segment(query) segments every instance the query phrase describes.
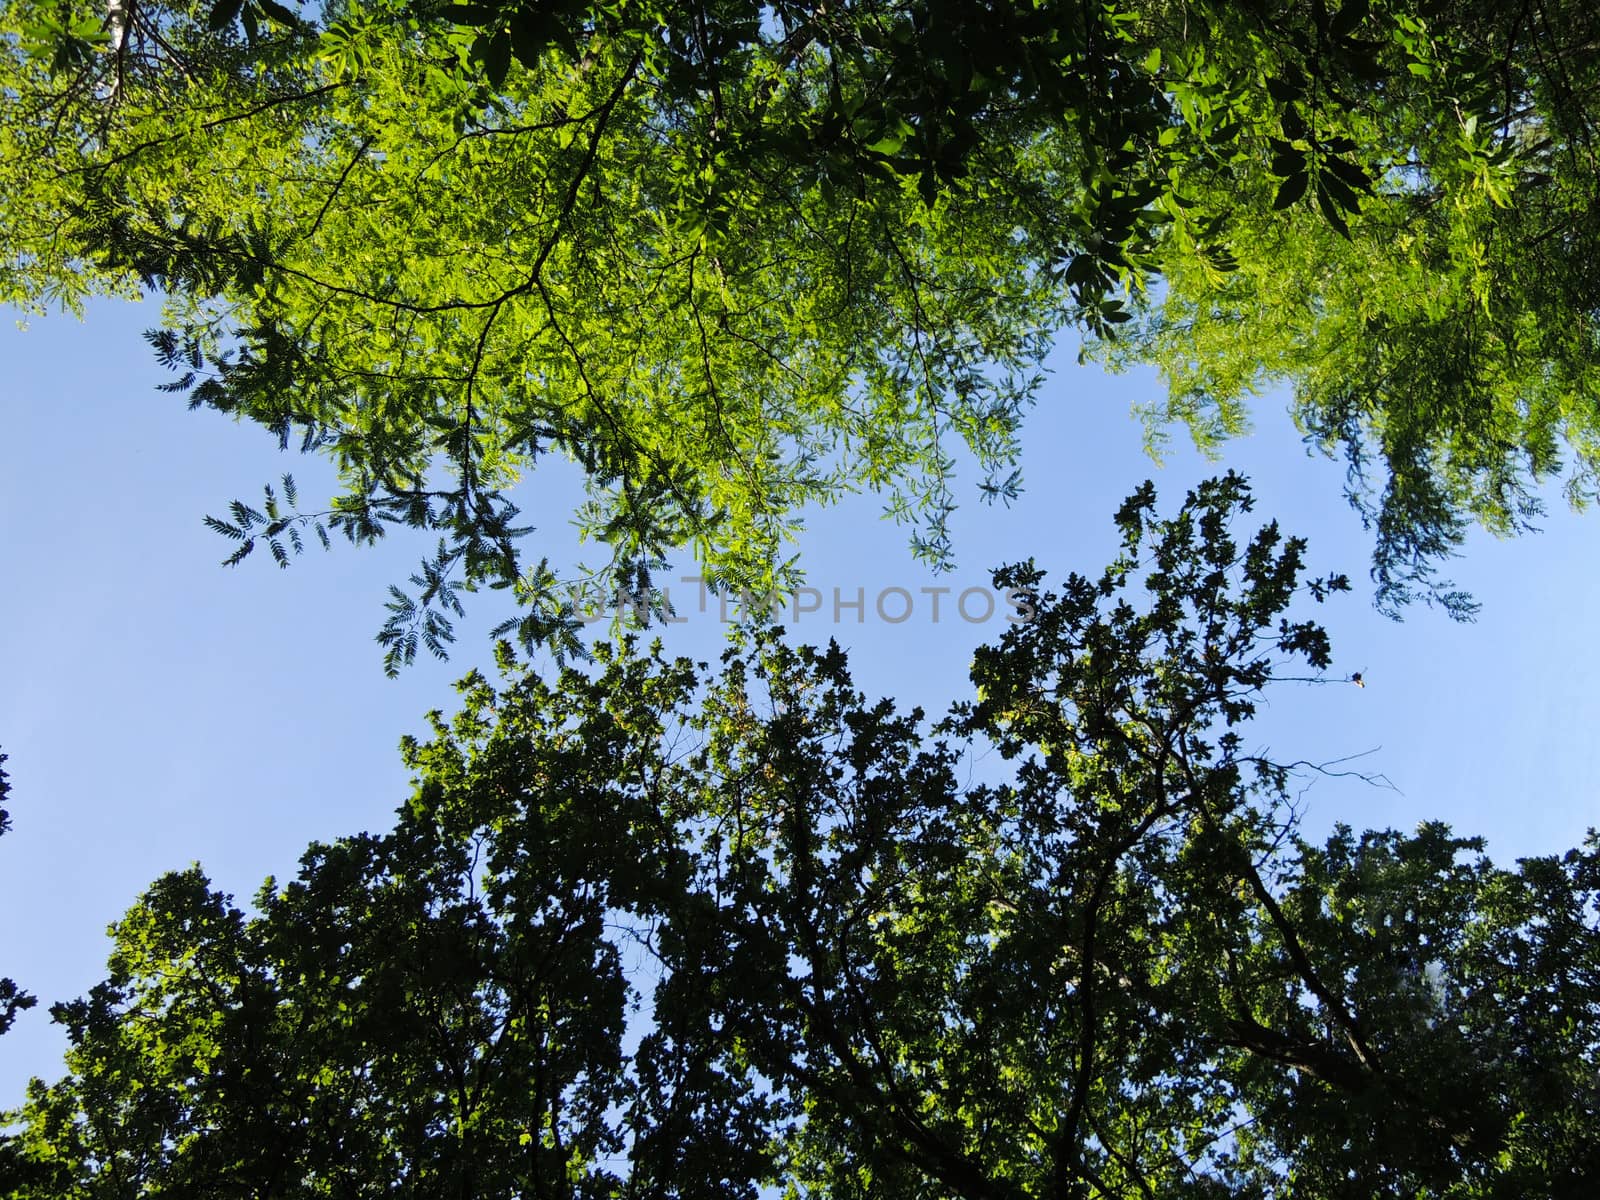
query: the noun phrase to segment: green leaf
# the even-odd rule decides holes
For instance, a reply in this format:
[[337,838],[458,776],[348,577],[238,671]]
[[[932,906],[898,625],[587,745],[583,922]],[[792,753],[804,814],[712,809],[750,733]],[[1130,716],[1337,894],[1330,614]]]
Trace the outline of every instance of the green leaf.
[[491,87],[498,89],[503,86],[511,64],[511,37],[506,31],[499,31],[488,37],[478,39],[482,44],[481,59],[487,81]]
[[1303,83],[1297,79],[1268,78],[1266,82],[1267,91],[1272,98],[1280,103],[1291,103],[1303,99],[1305,95]]
[[1348,188],[1371,194],[1373,189],[1371,180],[1364,169],[1356,163],[1334,156],[1324,156],[1321,161],[1322,167],[1338,179]]
[[207,26],[215,31],[230,28],[238,18],[247,0],[217,0],[210,10],[207,19]]
[[1359,198],[1356,192],[1346,184],[1333,171],[1323,170],[1319,172],[1318,181],[1319,192],[1325,190],[1334,203],[1344,212],[1351,213],[1359,211]]
[[1369,0],[1345,0],[1332,19],[1330,29],[1332,36],[1338,39],[1347,39],[1361,23],[1368,19],[1370,9]]
[[1274,209],[1281,210],[1290,207],[1305,195],[1309,182],[1309,172],[1303,170],[1297,173],[1289,175],[1279,186],[1273,202]]
[[1317,203],[1325,219],[1340,235],[1348,240],[1350,236],[1350,232],[1339,206],[1331,195],[1321,179],[1319,179],[1316,194]]
[[265,15],[272,20],[291,28],[298,28],[301,23],[300,18],[291,10],[277,0],[248,0]]
[[[481,27],[491,24],[499,14],[498,8],[480,4],[454,4],[441,9],[440,16],[451,24],[464,27]],[[527,10],[523,10],[518,15],[519,19]]]
[[548,23],[540,14],[528,9],[521,9],[514,16],[509,26],[510,43],[517,61],[528,70],[536,70],[540,58],[550,43]]

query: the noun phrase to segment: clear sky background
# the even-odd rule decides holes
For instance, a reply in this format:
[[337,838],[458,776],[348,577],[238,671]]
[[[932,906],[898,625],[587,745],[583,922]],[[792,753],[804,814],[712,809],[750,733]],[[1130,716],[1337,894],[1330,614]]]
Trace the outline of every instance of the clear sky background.
[[[79,995],[105,974],[106,928],[158,874],[200,860],[216,884],[247,900],[266,875],[291,876],[308,841],[386,827],[409,785],[394,747],[430,708],[452,707],[451,681],[490,658],[485,630],[505,615],[495,594],[476,597],[451,663],[420,663],[393,682],[383,677],[376,644],[386,584],[408,574],[427,545],[398,536],[380,550],[313,551],[282,572],[263,556],[229,571],[217,565],[227,547],[200,519],[292,470],[306,502],[329,492],[328,475],[310,460],[280,454],[270,436],[154,390],[164,378],[139,334],[158,319],[152,306],[100,305],[84,324],[61,316],[0,325],[0,744],[11,760],[13,832],[0,841],[0,970],[42,999],[0,1043],[0,1108],[15,1104],[29,1075],[56,1076],[63,1040],[44,1012],[50,1002]],[[1407,827],[1430,817],[1487,837],[1497,860],[1565,850],[1600,820],[1596,801],[1600,588],[1600,514],[1574,515],[1555,504],[1542,534],[1504,542],[1476,535],[1451,574],[1484,604],[1475,625],[1417,608],[1400,624],[1374,613],[1366,575],[1371,541],[1342,499],[1343,466],[1307,454],[1276,396],[1257,404],[1256,431],[1208,464],[1178,434],[1164,468],[1147,459],[1129,406],[1156,386],[1150,377],[1109,378],[1061,353],[1025,430],[1025,496],[1009,509],[981,504],[972,486],[954,523],[960,570],[937,579],[912,563],[904,529],[878,519],[879,503],[861,496],[814,519],[800,549],[815,587],[869,596],[866,620],[832,623],[831,602],[790,629],[810,641],[835,636],[851,652],[858,686],[936,711],[964,694],[971,648],[1004,628],[930,615],[923,596],[909,621],[888,625],[871,612],[871,598],[885,587],[984,586],[990,567],[1031,555],[1053,573],[1098,571],[1116,544],[1110,514],[1139,481],[1154,477],[1168,512],[1195,481],[1228,465],[1252,477],[1260,515],[1309,538],[1312,571],[1348,571],[1357,590],[1322,609],[1335,646],[1335,674],[1362,671],[1369,686],[1281,686],[1257,727],[1256,740],[1282,759],[1326,760],[1372,750],[1359,766],[1386,775],[1396,790],[1326,780],[1307,793],[1307,826]],[[518,498],[557,563],[578,552],[569,521],[576,473],[556,469],[529,483]],[[714,659],[724,631],[684,587],[673,598],[690,619],[667,633],[671,650]]]

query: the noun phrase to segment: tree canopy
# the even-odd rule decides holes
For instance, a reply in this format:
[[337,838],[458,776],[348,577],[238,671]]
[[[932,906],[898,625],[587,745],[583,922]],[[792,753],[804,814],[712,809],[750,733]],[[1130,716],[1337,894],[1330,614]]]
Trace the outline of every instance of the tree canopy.
[[[1208,447],[1246,424],[1249,394],[1286,381],[1307,438],[1351,462],[1351,495],[1376,528],[1379,601],[1392,607],[1416,593],[1467,612],[1471,602],[1431,574],[1473,521],[1510,532],[1535,517],[1543,484],[1563,474],[1575,501],[1593,493],[1596,457],[1594,112],[1600,16],[1579,1],[1388,0],[994,5],[958,0],[743,3],[738,0],[350,0],[294,12],[273,0],[9,0],[0,19],[0,299],[33,307],[159,288],[167,313],[152,342],[192,401],[261,425],[336,464],[344,488],[329,507],[299,505],[276,488],[211,520],[239,556],[260,548],[280,562],[330,530],[362,543],[404,524],[440,537],[382,632],[391,667],[448,641],[462,588],[505,587],[526,605],[502,632],[575,646],[559,579],[648,590],[651,566],[687,546],[722,585],[761,588],[795,578],[785,547],[803,506],[870,490],[913,527],[915,552],[938,565],[953,554],[946,525],[963,462],[975,463],[989,497],[1015,494],[1019,431],[1052,339],[1074,325],[1114,365],[1158,364],[1170,389],[1148,407],[1156,440],[1177,419]],[[593,494],[578,516],[611,557],[588,573],[529,554],[508,489],[547,454],[581,463]]]
[[[1243,527],[1249,494],[1235,476],[1202,485],[1173,516],[1158,516],[1147,485],[1118,514],[1124,549],[1104,574],[1051,586],[1031,563],[1000,573],[1033,594],[1035,614],[973,660],[974,695],[936,722],[855,689],[842,650],[795,648],[760,630],[713,669],[628,645],[548,677],[503,658],[504,681],[468,676],[459,712],[404,749],[417,781],[391,832],[312,846],[293,881],[267,881],[246,913],[193,868],[162,878],[115,927],[109,978],[86,997],[53,1009],[72,1039],[64,1079],[34,1083],[0,1151],[13,1196],[754,1197],[767,1187],[789,1196],[1073,1200],[1092,1197],[1466,1197],[1583,1195],[1600,1173],[1600,843],[1505,870],[1441,825],[1303,839],[1289,789],[1293,771],[1250,748],[1249,719],[1276,681],[1330,670],[1330,646],[1301,606],[1347,586],[1342,577],[1305,578],[1300,540]],[[989,749],[1006,767],[974,781],[970,757]]]
[[261,546],[282,564],[316,532],[369,542],[397,522],[441,534],[409,592],[397,591],[383,635],[391,666],[448,641],[462,586],[512,589],[527,606],[503,631],[574,644],[557,582],[573,572],[525,553],[509,487],[549,453],[580,462],[593,495],[578,517],[612,557],[579,580],[649,589],[651,565],[687,545],[725,586],[765,587],[795,578],[783,548],[804,505],[873,490],[914,527],[917,554],[944,564],[960,452],[977,462],[990,497],[1015,494],[1019,428],[1053,337],[1073,323],[1113,365],[1160,365],[1169,393],[1148,405],[1156,440],[1176,418],[1208,447],[1244,426],[1248,394],[1286,380],[1307,438],[1350,459],[1350,494],[1376,528],[1379,603],[1418,595],[1471,606],[1431,573],[1475,519],[1499,532],[1523,528],[1562,469],[1574,502],[1595,491],[1595,12],[1565,0],[1510,6],[1440,0],[989,5],[962,0],[752,5],[734,0],[563,0],[557,3],[333,3],[298,14],[271,0],[10,0],[0,21],[1,298],[33,307],[156,286],[167,303],[154,343],[181,392],[332,459],[345,489],[323,510],[274,491],[210,520],[242,556]]

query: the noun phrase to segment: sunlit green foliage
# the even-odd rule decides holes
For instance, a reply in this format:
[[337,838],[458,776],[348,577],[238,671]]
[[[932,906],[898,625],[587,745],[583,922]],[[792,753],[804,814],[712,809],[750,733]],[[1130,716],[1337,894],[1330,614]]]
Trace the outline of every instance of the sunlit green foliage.
[[[1358,81],[1307,74],[1291,89],[1271,89],[1285,120],[1317,94],[1352,101],[1331,131],[1305,119],[1292,146],[1274,140],[1267,174],[1226,167],[1209,180],[1188,176],[1200,204],[1233,202],[1228,271],[1217,271],[1213,256],[1177,235],[1162,243],[1165,288],[1118,341],[1097,348],[1113,365],[1159,365],[1169,393],[1147,406],[1154,431],[1181,420],[1209,446],[1247,423],[1249,397],[1271,386],[1292,385],[1294,416],[1312,444],[1349,460],[1351,497],[1376,532],[1379,603],[1392,609],[1417,596],[1470,612],[1470,600],[1434,578],[1434,565],[1453,551],[1472,520],[1501,535],[1529,529],[1560,478],[1572,503],[1585,505],[1600,482],[1600,271],[1600,165],[1594,157],[1600,26],[1594,6],[1558,3],[1528,7],[1442,4],[1392,12],[1394,48],[1414,84],[1367,98]],[[1345,155],[1376,169],[1365,182],[1324,152],[1336,142]],[[1284,199],[1304,192],[1308,160],[1322,211]],[[1360,210],[1332,220],[1326,200]]]
[[[741,0],[566,0],[545,4],[354,0],[296,14],[268,0],[10,0],[0,21],[1,299],[36,305],[155,285],[169,304],[155,347],[193,402],[239,415],[334,461],[345,488],[327,509],[239,507],[213,524],[242,553],[266,547],[283,563],[312,529],[370,542],[394,524],[430,530],[441,539],[408,591],[397,591],[382,637],[391,667],[448,643],[461,588],[504,587],[525,605],[502,631],[575,648],[563,579],[649,590],[650,572],[672,548],[689,548],[720,583],[760,588],[795,578],[787,548],[801,507],[871,490],[913,527],[917,554],[947,564],[957,470],[969,458],[991,498],[1015,495],[1019,428],[1053,335],[1074,322],[1114,362],[1159,364],[1172,388],[1150,411],[1186,422],[1208,447],[1243,425],[1250,391],[1288,380],[1307,435],[1357,468],[1351,493],[1376,524],[1382,602],[1416,593],[1469,607],[1429,573],[1474,520],[1509,531],[1533,513],[1539,484],[1570,462],[1574,499],[1594,490],[1595,15],[1575,0],[1516,6],[1439,0],[988,5],[970,0],[751,4]],[[508,489],[548,454],[580,463],[593,492],[579,522],[607,550],[591,572],[527,556]]]
[[[1304,842],[1295,831],[1288,770],[1251,750],[1248,720],[1276,678],[1328,671],[1328,640],[1297,608],[1345,583],[1302,579],[1302,542],[1241,527],[1249,496],[1233,476],[1204,485],[1173,518],[1158,517],[1148,487],[1122,508],[1123,553],[1100,578],[1071,577],[1055,592],[1030,565],[1004,579],[1032,590],[1038,613],[975,658],[976,697],[935,724],[854,689],[842,650],[793,649],[767,632],[727,654],[719,671],[626,647],[548,679],[505,660],[506,682],[466,679],[461,711],[405,750],[418,782],[392,833],[312,847],[293,883],[267,883],[246,915],[192,869],[160,880],[116,928],[110,979],[87,998],[55,1009],[73,1040],[63,1081],[34,1084],[9,1143],[14,1196],[755,1197],[764,1186],[794,1197],[1056,1200],[1121,1197],[1464,1197],[1584,1195],[1599,1175],[1600,845],[1502,870],[1440,825]],[[967,756],[995,752],[1009,768],[978,784]]]

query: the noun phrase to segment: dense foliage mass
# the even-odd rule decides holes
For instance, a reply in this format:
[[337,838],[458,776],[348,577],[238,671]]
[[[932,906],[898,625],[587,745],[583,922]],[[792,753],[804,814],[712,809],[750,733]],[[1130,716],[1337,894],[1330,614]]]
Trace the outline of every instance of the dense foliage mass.
[[759,587],[793,578],[784,550],[801,506],[871,489],[916,526],[916,551],[942,564],[958,456],[971,452],[993,497],[1015,492],[1019,426],[1053,335],[1077,323],[1096,356],[1163,369],[1170,393],[1149,406],[1156,437],[1176,418],[1209,445],[1243,426],[1250,393],[1286,380],[1307,436],[1352,463],[1351,495],[1375,525],[1381,603],[1419,594],[1470,607],[1431,572],[1473,520],[1508,532],[1537,513],[1541,484],[1563,473],[1575,501],[1593,493],[1597,458],[1595,105],[1600,15],[1582,0],[1325,0],[992,4],[955,0],[745,3],[741,0],[347,0],[296,13],[274,0],[8,0],[0,20],[0,299],[33,306],[159,287],[169,305],[154,344],[192,400],[258,423],[333,460],[345,487],[326,512],[270,492],[212,522],[242,555],[261,547],[282,562],[328,527],[361,543],[403,523],[441,538],[382,631],[391,667],[448,641],[461,587],[504,586],[527,605],[505,631],[574,645],[557,566],[524,553],[508,488],[547,454],[581,463],[593,492],[580,520],[613,557],[578,580],[642,588],[666,551],[688,546],[725,585]]
[[[765,632],[713,671],[651,653],[601,651],[595,670],[466,680],[462,711],[406,750],[418,783],[394,830],[312,847],[293,882],[267,882],[247,915],[193,868],[161,879],[117,926],[108,980],[55,1013],[72,1037],[65,1079],[34,1084],[3,1152],[11,1195],[35,1197],[754,1197],[766,1186],[796,1197],[997,1200],[1096,1198],[1588,1196],[1600,1174],[1600,844],[1502,870],[1442,826],[1301,840],[1285,792],[1287,771],[1248,750],[1248,720],[1274,677],[1329,667],[1327,638],[1289,605],[1343,587],[1340,577],[1302,582],[1300,541],[1236,530],[1249,498],[1235,477],[1207,483],[1170,519],[1156,516],[1148,487],[1122,508],[1123,553],[1098,580],[1074,576],[1053,592],[1030,564],[1004,573],[1036,596],[1038,615],[975,657],[976,696],[936,724],[855,690],[842,651],[795,649]],[[974,783],[966,756],[990,746],[1009,765],[1003,779]]]

